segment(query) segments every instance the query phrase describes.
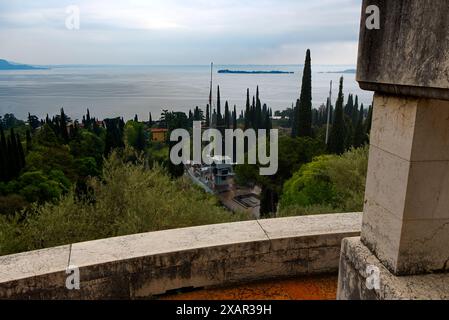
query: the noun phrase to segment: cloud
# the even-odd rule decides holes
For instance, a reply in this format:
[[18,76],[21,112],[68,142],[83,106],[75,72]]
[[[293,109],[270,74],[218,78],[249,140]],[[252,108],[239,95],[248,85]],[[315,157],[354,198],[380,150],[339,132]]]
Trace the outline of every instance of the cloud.
[[[307,47],[317,48],[316,56],[321,60],[348,62],[348,57],[355,57],[355,51],[348,55],[348,51],[353,50],[357,39],[360,9],[360,1],[356,0],[192,0],[132,0],[128,1],[112,0],[47,0],[43,1],[23,0],[8,1],[0,0],[0,41],[8,45],[3,53],[16,60],[16,56],[28,63],[123,63],[130,62],[138,64],[153,63],[177,64],[206,63],[211,60],[219,60],[225,63],[241,63],[270,61],[301,62],[303,54],[292,53]],[[81,13],[81,31],[70,31],[65,28],[65,8],[69,5],[78,5]],[[51,61],[45,50],[60,54],[52,54]],[[120,56],[110,52],[121,52]],[[32,42],[24,44],[25,40]],[[24,49],[32,51],[25,53]]]

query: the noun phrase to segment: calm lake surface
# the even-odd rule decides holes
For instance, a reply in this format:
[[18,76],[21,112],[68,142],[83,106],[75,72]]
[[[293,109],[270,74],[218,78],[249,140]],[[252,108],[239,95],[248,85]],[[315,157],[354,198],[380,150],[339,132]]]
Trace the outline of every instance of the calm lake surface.
[[[11,71],[0,71],[0,114],[13,113],[19,118],[25,119],[29,112],[40,117],[57,114],[62,106],[68,115],[74,119],[80,119],[88,107],[93,116],[101,118],[120,116],[131,119],[136,113],[141,120],[147,120],[149,111],[156,120],[163,109],[186,111],[197,106],[205,109],[209,97],[210,66],[121,66],[53,67],[49,70]],[[291,106],[299,96],[303,66],[247,66],[217,65],[214,70],[214,99],[216,95],[216,85],[220,85],[222,104],[224,109],[224,101],[228,100],[231,107],[237,105],[238,111],[244,108],[246,97],[246,88],[250,88],[252,96],[259,84],[261,100],[274,110],[281,110]],[[313,66],[313,103],[316,108],[325,102],[329,91],[329,82],[333,79],[333,100],[335,104],[338,89],[338,79],[342,74],[330,73],[355,68],[354,66],[321,66]],[[372,93],[361,91],[355,80],[355,74],[343,74],[345,80],[344,89],[345,97],[350,93],[358,94],[361,102],[368,106],[372,100]],[[292,71],[296,74],[217,74],[218,69],[245,70],[271,70]]]

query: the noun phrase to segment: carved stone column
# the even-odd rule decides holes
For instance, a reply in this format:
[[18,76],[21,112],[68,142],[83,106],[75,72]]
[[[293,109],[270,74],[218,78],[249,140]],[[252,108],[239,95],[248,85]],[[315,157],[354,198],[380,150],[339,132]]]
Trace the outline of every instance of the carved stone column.
[[[373,120],[363,223],[361,239],[344,239],[340,266],[339,299],[449,298],[449,275],[444,274],[449,268],[449,18],[449,7],[446,0],[363,0],[357,79],[362,89],[375,91]],[[366,19],[378,13],[380,29],[366,27]],[[423,285],[429,286],[426,290],[420,291]],[[432,273],[439,273],[439,276],[427,276]]]

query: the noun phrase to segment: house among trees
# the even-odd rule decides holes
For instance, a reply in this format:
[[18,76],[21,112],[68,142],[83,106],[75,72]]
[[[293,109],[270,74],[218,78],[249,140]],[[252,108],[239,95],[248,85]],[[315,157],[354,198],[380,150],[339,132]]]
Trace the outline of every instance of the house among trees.
[[155,128],[151,129],[151,138],[153,142],[160,142],[162,143],[166,141],[167,137],[168,129],[162,128]]

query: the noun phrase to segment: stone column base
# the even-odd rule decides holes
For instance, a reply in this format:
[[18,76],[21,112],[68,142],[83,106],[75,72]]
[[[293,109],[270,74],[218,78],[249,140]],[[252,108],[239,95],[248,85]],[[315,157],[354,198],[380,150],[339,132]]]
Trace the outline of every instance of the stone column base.
[[[337,300],[449,300],[449,274],[434,274],[414,276],[404,276],[398,277],[394,275],[387,269],[382,264],[360,240],[360,238],[348,238],[343,240],[340,261],[338,291]],[[377,277],[377,273],[379,281],[376,281]]]

